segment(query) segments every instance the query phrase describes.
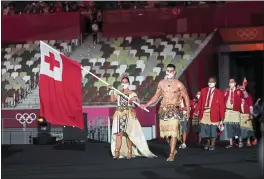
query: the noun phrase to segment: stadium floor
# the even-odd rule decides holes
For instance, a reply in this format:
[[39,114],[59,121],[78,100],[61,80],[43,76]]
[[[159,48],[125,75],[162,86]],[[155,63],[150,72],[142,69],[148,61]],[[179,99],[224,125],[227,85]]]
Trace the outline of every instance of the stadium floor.
[[231,178],[233,179],[260,178],[261,174],[257,159],[257,147],[249,148],[241,148],[225,149],[223,143],[219,144],[215,151],[206,151],[193,145],[184,150],[179,150],[174,162],[166,162],[166,154],[169,148],[163,141],[150,141],[149,145],[152,152],[159,156],[155,159],[137,158],[131,160],[121,159],[117,161],[113,160],[110,154],[110,145],[106,143],[102,143],[93,141],[89,141],[86,145],[86,150],[84,151],[55,149],[54,146],[48,145],[41,146],[31,145],[24,145],[2,146],[2,175],[4,179],[20,179],[24,178],[28,179],[35,178],[112,178],[170,178],[193,179],[197,178],[206,179],[212,178],[216,179]]

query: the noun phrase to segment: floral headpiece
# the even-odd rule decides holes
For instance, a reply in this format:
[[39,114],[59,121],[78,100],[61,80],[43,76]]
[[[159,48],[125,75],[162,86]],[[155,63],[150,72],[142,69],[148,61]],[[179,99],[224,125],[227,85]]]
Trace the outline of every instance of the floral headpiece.
[[130,77],[129,76],[129,74],[128,73],[124,73],[121,75],[121,79],[126,78]]

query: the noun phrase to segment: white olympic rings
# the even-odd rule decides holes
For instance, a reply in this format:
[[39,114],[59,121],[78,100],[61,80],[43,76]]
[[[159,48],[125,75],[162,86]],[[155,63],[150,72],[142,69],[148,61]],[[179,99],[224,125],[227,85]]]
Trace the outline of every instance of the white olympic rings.
[[24,124],[23,125],[27,123],[27,124],[31,124],[35,119],[36,121],[36,114],[34,113],[29,113],[31,114],[26,113],[22,114],[21,113],[17,113],[16,116],[16,120],[20,122],[20,124]]

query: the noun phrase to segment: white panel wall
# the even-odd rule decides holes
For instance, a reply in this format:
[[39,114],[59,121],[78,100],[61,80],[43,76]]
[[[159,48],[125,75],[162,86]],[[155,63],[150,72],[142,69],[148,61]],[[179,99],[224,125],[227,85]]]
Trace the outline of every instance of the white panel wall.
[[142,127],[144,135],[145,135],[146,140],[151,140],[156,138],[156,126],[153,125],[152,127]]

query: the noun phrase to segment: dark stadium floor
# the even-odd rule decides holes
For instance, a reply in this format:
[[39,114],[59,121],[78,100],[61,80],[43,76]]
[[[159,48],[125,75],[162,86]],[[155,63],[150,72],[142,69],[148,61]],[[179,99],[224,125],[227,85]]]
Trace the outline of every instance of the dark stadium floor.
[[149,145],[153,153],[159,156],[157,159],[138,158],[130,160],[121,159],[117,161],[113,160],[109,153],[110,145],[105,143],[95,142],[90,141],[86,145],[86,151],[66,150],[62,150],[54,149],[54,146],[46,145],[47,146],[25,145],[2,146],[2,175],[3,179],[10,179],[53,178],[140,178],[170,178],[193,179],[199,178],[204,179],[223,179],[228,177],[233,179],[260,178],[261,174],[257,159],[257,147],[249,148],[243,148],[225,149],[224,144],[220,144],[215,151],[205,151],[200,148],[190,146],[184,150],[179,150],[174,162],[166,162],[166,155],[168,148],[166,144],[160,141],[150,141]]

